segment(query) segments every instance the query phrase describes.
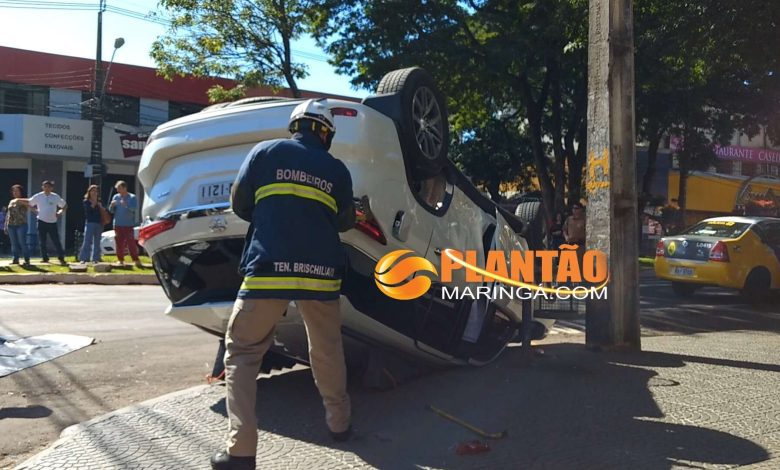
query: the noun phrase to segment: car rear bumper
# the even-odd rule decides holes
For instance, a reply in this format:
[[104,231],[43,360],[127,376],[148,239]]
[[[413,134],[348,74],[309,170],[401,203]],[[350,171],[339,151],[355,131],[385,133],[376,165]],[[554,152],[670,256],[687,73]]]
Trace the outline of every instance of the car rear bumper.
[[[656,257],[655,262],[655,273],[658,278],[671,281],[703,285],[710,285],[731,288],[741,288],[743,283],[736,274],[731,264],[727,262],[696,261],[681,259],[671,259],[664,257]],[[690,270],[685,273],[681,272],[685,270]]]

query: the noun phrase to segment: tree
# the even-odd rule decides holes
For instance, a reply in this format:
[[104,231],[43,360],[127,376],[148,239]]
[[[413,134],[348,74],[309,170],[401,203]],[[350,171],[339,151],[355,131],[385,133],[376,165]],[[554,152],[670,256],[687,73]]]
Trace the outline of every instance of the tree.
[[678,202],[684,215],[686,204],[686,185],[689,171],[706,168],[714,159],[713,146],[727,145],[736,130],[755,136],[760,126],[765,126],[772,137],[772,126],[780,116],[780,83],[775,72],[780,64],[776,52],[776,46],[780,41],[780,7],[775,4],[752,0],[721,0],[717,2],[697,2],[685,0],[637,0],[636,31],[637,94],[636,98],[638,133],[640,138],[649,141],[648,166],[643,179],[643,193],[648,194],[660,140],[667,133],[681,137],[682,146],[678,154],[680,178]]
[[518,133],[518,123],[512,116],[491,118],[479,128],[456,135],[450,148],[450,153],[456,164],[460,165],[471,178],[474,183],[485,187],[494,201],[499,202],[503,199],[499,190],[502,183],[518,181],[521,177],[527,181],[532,176],[528,169],[533,165],[529,138]]
[[[451,122],[456,132],[478,129],[488,132],[498,114],[516,114],[523,124],[512,130],[516,138],[527,137],[547,211],[561,211],[568,181],[570,192],[578,194],[585,159],[586,75],[587,0],[516,1],[512,0],[404,2],[320,0],[314,22],[314,33],[333,58],[332,62],[340,72],[354,77],[353,84],[371,86],[390,70],[419,64],[432,73],[448,98],[452,117]],[[496,156],[490,155],[490,160],[494,165]]]
[[166,34],[153,43],[151,55],[157,64],[159,73],[169,79],[187,74],[198,76],[216,76],[234,78],[240,85],[230,90],[217,86],[209,90],[210,101],[215,102],[238,99],[244,95],[246,88],[263,85],[278,88],[286,84],[294,97],[302,96],[296,82],[306,76],[305,66],[292,60],[291,42],[299,37],[307,28],[306,13],[309,7],[308,2],[295,0],[207,0],[203,1],[183,0],[161,0],[160,4],[172,18],[172,23]]

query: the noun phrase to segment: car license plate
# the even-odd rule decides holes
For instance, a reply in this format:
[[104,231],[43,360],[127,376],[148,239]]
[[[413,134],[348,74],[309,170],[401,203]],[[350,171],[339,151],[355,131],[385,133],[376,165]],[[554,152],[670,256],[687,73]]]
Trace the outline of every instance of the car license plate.
[[680,276],[693,276],[694,274],[694,269],[692,268],[680,267],[674,267],[672,270],[672,274]]
[[227,182],[222,182],[203,184],[199,185],[198,192],[198,205],[220,203],[229,201],[230,193],[233,183],[232,181],[225,181]]

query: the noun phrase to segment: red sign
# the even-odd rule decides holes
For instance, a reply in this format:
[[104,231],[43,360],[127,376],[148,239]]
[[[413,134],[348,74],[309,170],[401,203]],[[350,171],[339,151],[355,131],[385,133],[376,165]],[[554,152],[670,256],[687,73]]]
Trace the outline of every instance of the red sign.
[[120,141],[125,159],[139,156],[143,153],[148,138],[148,134],[125,134],[120,136]]

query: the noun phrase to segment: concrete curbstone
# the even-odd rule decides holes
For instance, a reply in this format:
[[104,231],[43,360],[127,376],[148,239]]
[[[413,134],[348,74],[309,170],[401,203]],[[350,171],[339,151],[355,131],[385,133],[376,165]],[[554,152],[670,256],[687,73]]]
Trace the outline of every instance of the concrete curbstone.
[[132,284],[153,285],[158,284],[157,277],[153,274],[99,274],[77,273],[40,273],[38,274],[6,274],[0,275],[0,284],[31,284],[52,283],[75,284],[124,285]]

